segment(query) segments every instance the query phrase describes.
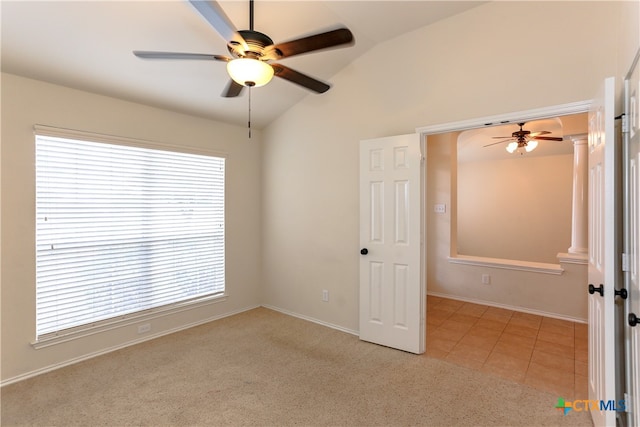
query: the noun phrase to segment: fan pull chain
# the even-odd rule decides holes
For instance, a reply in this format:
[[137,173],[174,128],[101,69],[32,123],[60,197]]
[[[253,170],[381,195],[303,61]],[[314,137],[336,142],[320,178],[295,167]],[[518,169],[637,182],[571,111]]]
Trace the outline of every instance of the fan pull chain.
[[251,88],[250,86],[248,89],[248,136],[250,140],[251,138],[251,91],[252,93]]
[[[251,86],[249,86],[248,91],[249,92],[248,97],[248,136],[250,140],[251,138]],[[254,31],[254,4],[253,0],[249,0],[250,15],[250,31]]]

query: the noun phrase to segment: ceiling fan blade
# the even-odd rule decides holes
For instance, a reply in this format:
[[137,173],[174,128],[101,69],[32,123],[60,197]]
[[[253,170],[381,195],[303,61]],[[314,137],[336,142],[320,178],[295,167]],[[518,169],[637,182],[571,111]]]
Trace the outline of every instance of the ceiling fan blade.
[[243,37],[239,33],[231,21],[224,12],[220,5],[216,1],[193,0],[189,0],[190,3],[219,34],[228,42],[234,42],[240,44],[245,51],[249,49],[247,44]]
[[346,28],[339,29],[317,34],[278,44],[267,47],[266,51],[266,55],[273,59],[279,59],[322,49],[324,49],[352,43],[354,39],[351,31]]
[[508,142],[508,138],[507,140],[495,142],[490,144],[484,145],[483,148],[499,144],[503,143]]
[[240,95],[244,87],[244,86],[239,84],[233,80],[231,79],[230,79],[228,84],[222,94],[222,97],[236,97]]
[[312,91],[319,93],[325,93],[331,86],[323,82],[279,64],[271,64],[274,70],[274,75],[304,87]]
[[552,132],[548,131],[540,131],[538,132],[533,132],[528,135],[528,137],[532,138],[541,135],[549,134]]
[[510,139],[514,138],[513,136],[509,136],[501,137],[495,136],[491,138],[496,139]]
[[565,139],[558,137],[551,137],[537,136],[529,139],[539,140],[543,140],[558,141],[562,141]]
[[154,59],[187,60],[215,60],[227,62],[231,60],[231,58],[221,55],[207,54],[191,53],[169,52],[147,51],[133,51],[133,54],[137,57],[144,59]]

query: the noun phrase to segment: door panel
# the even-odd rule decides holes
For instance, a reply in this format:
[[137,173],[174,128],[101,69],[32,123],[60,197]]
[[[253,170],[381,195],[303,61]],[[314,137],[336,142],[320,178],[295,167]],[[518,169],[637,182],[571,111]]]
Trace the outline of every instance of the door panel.
[[[616,286],[616,257],[619,252],[615,225],[617,221],[616,197],[618,188],[615,177],[616,149],[614,127],[614,100],[615,82],[613,78],[605,79],[603,87],[593,103],[589,113],[589,257],[588,276],[590,287],[588,299],[589,315],[589,400],[606,401],[615,399],[615,330],[614,293]],[[595,409],[590,412],[595,426],[615,426],[615,411]]]
[[425,330],[426,290],[424,279],[422,188],[423,164],[419,134],[413,134],[380,139],[360,141],[360,241],[362,250],[360,260],[360,339],[415,353],[424,353]]
[[640,317],[640,185],[640,80],[640,69],[638,63],[639,51],[633,66],[625,81],[625,112],[628,124],[628,132],[626,136],[623,164],[625,164],[625,195],[624,248],[627,255],[628,265],[625,274],[625,287],[628,291],[627,308],[627,319],[625,319],[625,337],[627,345],[625,363],[627,377],[626,394],[630,401],[628,418],[629,425],[640,426],[640,368],[639,364],[640,350],[640,325],[631,327],[628,321],[628,313]]

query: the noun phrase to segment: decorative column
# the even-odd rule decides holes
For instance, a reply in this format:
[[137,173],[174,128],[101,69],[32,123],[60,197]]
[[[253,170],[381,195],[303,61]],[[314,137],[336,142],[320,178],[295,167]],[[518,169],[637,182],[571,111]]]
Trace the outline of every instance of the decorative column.
[[571,246],[568,250],[568,254],[584,255],[586,256],[588,252],[588,146],[588,135],[584,134],[570,137],[574,146],[573,183],[572,216]]

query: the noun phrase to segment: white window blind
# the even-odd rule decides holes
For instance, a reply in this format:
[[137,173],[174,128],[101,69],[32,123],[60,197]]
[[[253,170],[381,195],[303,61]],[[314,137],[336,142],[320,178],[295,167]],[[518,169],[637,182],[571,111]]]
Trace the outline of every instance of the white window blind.
[[225,192],[225,159],[220,157],[46,136],[36,135],[36,286],[37,334],[39,338],[67,329],[120,317],[133,313],[223,293],[225,289],[225,235],[224,214]]

